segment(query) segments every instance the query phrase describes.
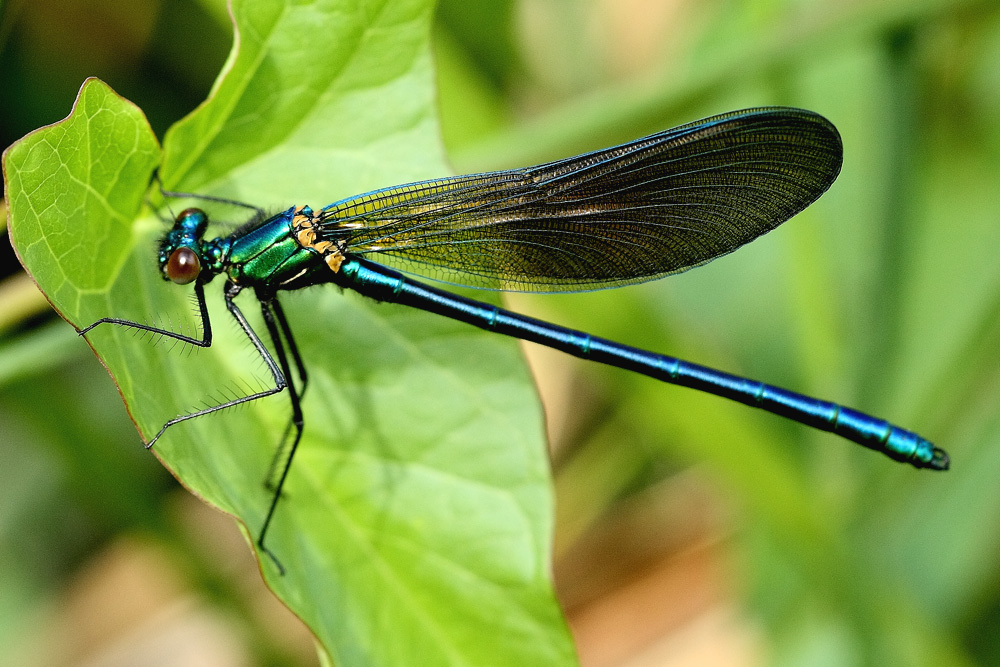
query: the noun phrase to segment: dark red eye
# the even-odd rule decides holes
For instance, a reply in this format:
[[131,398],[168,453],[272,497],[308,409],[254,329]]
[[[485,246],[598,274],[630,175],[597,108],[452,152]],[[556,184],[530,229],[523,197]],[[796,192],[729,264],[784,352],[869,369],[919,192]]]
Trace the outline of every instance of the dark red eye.
[[187,284],[194,281],[199,275],[201,270],[199,258],[195,252],[189,248],[185,247],[179,247],[173,251],[166,265],[166,276],[173,282],[180,285]]

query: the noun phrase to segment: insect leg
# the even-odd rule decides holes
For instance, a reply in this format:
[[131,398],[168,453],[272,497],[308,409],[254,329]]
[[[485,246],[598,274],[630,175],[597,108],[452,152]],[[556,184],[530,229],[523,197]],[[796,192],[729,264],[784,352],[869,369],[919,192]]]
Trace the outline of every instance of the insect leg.
[[[269,556],[284,575],[284,568],[273,553],[264,544],[265,537],[274,515],[297,448],[302,436],[304,424],[300,401],[300,395],[291,380],[287,383],[292,410],[291,425],[294,429],[294,435],[287,453],[283,458],[284,463],[280,467],[280,475],[273,487],[272,499],[257,541],[258,547]],[[291,378],[291,371],[282,338],[282,333],[297,366],[304,390],[306,379],[305,369],[287,321],[277,300],[261,301],[261,310],[275,349],[282,370],[286,378]],[[282,458],[282,453],[285,449],[284,438],[272,462],[268,477],[269,482],[278,467],[278,463]]]
[[[303,362],[293,335],[280,303],[276,299],[271,301],[271,306],[282,336],[295,364],[299,378],[299,385],[297,392],[300,401],[304,397],[308,382],[307,370]],[[290,435],[294,426],[294,417],[290,417],[289,421],[276,449],[265,478],[265,488],[273,492],[278,485],[276,479],[285,459]],[[286,374],[290,386],[293,384],[288,370]]]
[[195,284],[195,291],[202,328],[202,335],[200,339],[141,323],[119,318],[102,318],[82,329],[78,329],[78,335],[83,336],[101,324],[113,324],[124,327],[150,332],[204,348],[210,347],[212,343],[212,330],[204,293],[204,284],[198,280]]
[[306,368],[303,362],[283,310],[279,303],[276,299],[271,302],[272,309],[296,366],[297,371],[300,379],[300,387],[298,393],[300,399],[304,396],[308,381]]
[[272,373],[274,387],[232,400],[194,412],[174,418],[165,423],[158,433],[147,443],[146,448],[150,449],[169,427],[175,424],[241,404],[254,401],[280,392],[287,386],[286,378],[271,355],[236,304],[233,299],[241,289],[228,281],[225,288],[225,301],[227,308],[236,320]]

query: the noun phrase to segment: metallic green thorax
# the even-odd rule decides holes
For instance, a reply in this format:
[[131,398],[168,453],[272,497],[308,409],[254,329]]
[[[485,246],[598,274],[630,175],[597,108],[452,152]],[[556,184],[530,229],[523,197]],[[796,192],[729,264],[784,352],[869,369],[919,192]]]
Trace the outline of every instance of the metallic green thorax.
[[293,236],[293,219],[296,211],[293,207],[267,220],[258,227],[246,233],[232,235],[230,248],[225,260],[225,271],[232,282],[238,285],[273,292],[280,289],[292,289],[327,280],[317,280],[316,272],[329,271],[317,252],[303,247]]

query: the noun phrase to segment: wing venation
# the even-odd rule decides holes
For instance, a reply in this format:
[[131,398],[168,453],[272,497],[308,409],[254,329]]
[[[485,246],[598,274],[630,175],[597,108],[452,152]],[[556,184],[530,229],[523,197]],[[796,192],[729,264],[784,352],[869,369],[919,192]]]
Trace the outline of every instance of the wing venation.
[[322,233],[332,238],[347,238],[349,252],[408,272],[452,283],[484,288],[529,291],[561,291],[595,289],[645,281],[695,267],[730,252],[781,224],[813,202],[830,186],[840,171],[842,148],[838,131],[820,115],[798,109],[764,108],[716,116],[618,146],[529,168],[440,179],[379,190],[331,205],[322,211]]

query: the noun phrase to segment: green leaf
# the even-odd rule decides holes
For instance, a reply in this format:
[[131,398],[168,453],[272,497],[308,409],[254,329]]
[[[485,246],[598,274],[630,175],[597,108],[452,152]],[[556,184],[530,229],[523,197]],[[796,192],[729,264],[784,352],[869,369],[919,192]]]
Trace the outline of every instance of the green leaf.
[[[574,664],[574,652],[550,583],[551,492],[538,401],[516,345],[458,323],[317,288],[285,299],[284,305],[310,373],[304,404],[306,431],[266,542],[288,571],[283,577],[266,557],[259,562],[270,587],[307,623],[337,665],[448,664]],[[323,204],[369,189],[447,173],[438,135],[428,34],[433,4],[428,0],[342,0],[303,4],[234,2],[236,45],[207,102],[167,133],[160,172],[165,188],[231,197],[262,205]],[[98,81],[85,83],[73,113],[65,121],[27,136],[4,155],[13,241],[25,265],[56,308],[77,328],[108,316],[155,323],[176,331],[196,331],[189,290],[163,282],[155,265],[155,241],[166,225],[141,205],[160,151],[140,111]],[[111,372],[145,440],[171,418],[269,385],[269,374],[223,307],[218,281],[206,287],[216,340],[208,350],[190,349],[107,324],[86,336]],[[185,422],[170,428],[153,451],[193,493],[240,519],[252,542],[260,530],[271,496],[263,485],[271,457],[289,420],[288,399],[280,394],[245,407]],[[238,222],[245,210],[201,201],[214,219]],[[237,300],[258,330],[263,331],[252,295]]]
[[91,295],[108,289],[134,246],[134,235],[130,227],[141,206],[152,171],[160,156],[159,146],[141,111],[98,81],[90,78],[82,87],[71,115],[64,121],[32,133],[5,151],[3,161],[12,243],[26,267],[38,267],[33,275],[55,307],[77,312]]

